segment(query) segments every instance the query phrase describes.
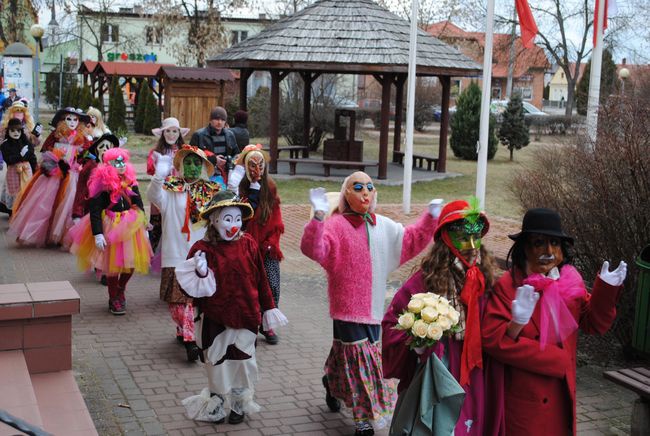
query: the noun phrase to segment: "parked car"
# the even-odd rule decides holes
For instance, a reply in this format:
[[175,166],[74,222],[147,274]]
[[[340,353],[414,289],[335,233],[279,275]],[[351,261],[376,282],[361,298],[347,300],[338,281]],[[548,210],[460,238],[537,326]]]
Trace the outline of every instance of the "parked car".
[[[524,101],[522,102],[523,108],[524,118],[528,120],[539,116],[548,116],[547,113],[540,110],[529,102]],[[502,122],[502,114],[506,109],[508,104],[508,100],[496,100],[491,102],[491,112],[495,115],[497,122]]]
[[[438,107],[434,110],[433,115],[434,121],[439,122],[441,121],[441,109],[442,108]],[[456,111],[456,106],[453,106],[449,108],[449,117],[451,118]]]
[[359,108],[359,106],[355,101],[347,99],[341,99],[336,102],[336,106],[337,108],[348,109],[355,109]]

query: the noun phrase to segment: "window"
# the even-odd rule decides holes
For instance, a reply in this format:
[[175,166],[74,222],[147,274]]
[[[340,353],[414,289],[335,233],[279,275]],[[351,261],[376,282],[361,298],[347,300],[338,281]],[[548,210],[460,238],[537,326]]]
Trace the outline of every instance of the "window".
[[231,32],[231,45],[234,45],[243,41],[248,38],[248,31],[238,31],[236,30]]
[[455,80],[451,80],[451,86],[450,93],[451,97],[456,97],[460,94],[461,90],[461,80],[457,79],[453,79]]
[[145,26],[146,45],[161,45],[163,42],[163,35],[162,28],[159,28],[151,26]]
[[491,98],[494,99],[501,99],[501,94],[502,90],[501,87],[493,87],[492,90],[492,94]]
[[112,24],[101,24],[101,38],[102,42],[109,43],[117,43],[119,38],[119,26]]
[[514,87],[512,92],[516,92],[521,95],[523,100],[531,100],[532,98],[532,88],[528,87]]

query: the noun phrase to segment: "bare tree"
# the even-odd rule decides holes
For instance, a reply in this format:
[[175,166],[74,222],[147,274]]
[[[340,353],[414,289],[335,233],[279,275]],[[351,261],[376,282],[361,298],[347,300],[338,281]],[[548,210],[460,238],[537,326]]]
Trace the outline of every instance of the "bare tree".
[[252,0],[250,3],[251,7],[257,8],[263,11],[270,16],[278,16],[280,17],[292,15],[310,5],[314,3],[317,0],[278,0],[270,2],[266,0]]
[[37,15],[38,10],[33,3],[27,0],[9,0],[0,2],[0,41],[6,46],[14,42],[27,42],[26,38],[29,34],[29,28],[25,28],[25,24],[28,20],[28,16],[31,14]]
[[225,48],[228,41],[223,29],[222,15],[229,10],[246,5],[246,0],[145,0],[144,5],[147,11],[152,14],[152,22],[159,28],[163,29],[166,35],[187,35],[179,38],[172,38],[171,46],[178,55],[178,63],[203,67],[210,56],[217,54]]

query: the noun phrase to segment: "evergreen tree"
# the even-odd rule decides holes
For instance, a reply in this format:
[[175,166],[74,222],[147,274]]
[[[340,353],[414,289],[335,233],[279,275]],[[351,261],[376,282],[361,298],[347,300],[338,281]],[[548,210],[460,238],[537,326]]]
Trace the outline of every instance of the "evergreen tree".
[[251,138],[267,138],[269,134],[270,128],[269,109],[270,111],[270,91],[268,87],[259,87],[254,97],[249,100],[248,109],[249,116],[248,121],[248,127]]
[[72,73],[73,68],[70,64],[70,58],[65,58],[63,66],[63,74],[60,75],[60,66],[56,65],[52,70],[52,72],[46,74],[45,89],[45,96],[46,102],[55,108],[59,105],[59,80],[62,75],[63,80],[61,103],[62,107],[66,107],[64,102],[65,100],[64,96],[68,93],[71,88],[76,87],[76,73]]
[[113,76],[110,87],[109,102],[109,110],[107,123],[109,127],[114,133],[126,131],[127,129],[125,121],[126,115],[126,107],[124,101],[124,95],[117,76]]
[[79,90],[79,99],[78,103],[76,107],[80,108],[81,110],[86,111],[88,107],[92,105],[93,98],[90,89],[86,84]]
[[142,126],[143,133],[147,135],[152,135],[152,129],[161,126],[161,114],[159,109],[157,100],[152,91],[147,92],[147,98],[144,102],[144,108]]
[[521,95],[518,93],[514,93],[507,105],[506,110],[502,113],[503,120],[499,130],[499,140],[510,150],[510,161],[512,161],[514,150],[518,150],[528,145],[530,141],[529,136],[529,129],[525,122]]
[[[476,82],[472,82],[460,95],[457,99],[456,110],[450,122],[452,133],[450,140],[450,145],[455,157],[467,160],[478,160],[477,143],[479,139],[481,94],[481,90]],[[492,159],[496,153],[498,142],[494,130],[495,121],[493,116],[490,114],[488,137],[488,159]]]
[[[599,104],[601,105],[605,103],[610,95],[617,93],[618,89],[618,81],[616,65],[613,60],[611,52],[608,48],[604,48],[602,55]],[[576,89],[576,106],[578,114],[583,115],[587,114],[588,99],[591,63],[591,58],[586,66]]]
[[140,90],[138,96],[137,103],[135,108],[134,125],[134,131],[137,133],[143,133],[143,128],[144,114],[149,95],[151,91],[150,90],[147,80],[143,80],[140,86]]

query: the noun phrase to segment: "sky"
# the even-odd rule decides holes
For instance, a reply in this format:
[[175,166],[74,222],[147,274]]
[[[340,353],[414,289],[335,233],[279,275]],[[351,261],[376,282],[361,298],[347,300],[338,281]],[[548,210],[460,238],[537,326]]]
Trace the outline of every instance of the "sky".
[[[650,31],[646,28],[643,18],[638,17],[637,9],[639,2],[644,0],[616,0],[618,4],[618,16],[610,20],[610,29],[623,28],[616,33],[614,57],[616,62],[620,63],[625,56],[627,63],[635,63],[646,64],[650,63]],[[235,15],[255,16],[259,13],[272,11],[277,2],[273,0],[250,0],[253,7],[238,11]],[[487,0],[419,0],[421,8],[434,7],[441,4],[447,5],[462,2],[472,3],[476,4],[474,10],[479,11],[484,10]],[[485,28],[485,22],[480,19],[459,17],[458,19],[451,18],[453,22],[464,22],[460,25],[467,30],[475,30],[480,31]],[[549,4],[549,0],[529,0],[531,7],[541,29],[546,25],[543,14],[534,10],[535,7],[543,8]],[[410,0],[383,0],[395,12],[410,10]],[[567,35],[569,39],[577,44],[582,36],[580,22],[576,25],[567,26],[568,30]],[[510,16],[511,6],[506,2],[498,1],[496,13],[505,16]],[[45,27],[50,21],[50,11],[43,8],[39,15],[39,21]],[[115,7],[122,6],[128,7],[142,2],[124,0],[114,2]],[[568,5],[583,1],[581,0],[563,0],[563,4]],[[85,5],[92,7],[93,1],[84,1]],[[589,33],[588,47],[591,47],[591,33]],[[441,13],[435,16],[443,19],[445,14]],[[589,0],[590,5],[594,5],[595,0]],[[461,14],[464,8],[458,8]],[[645,13],[650,14],[650,7]],[[59,7],[57,16],[61,14]],[[604,34],[607,38],[608,31]],[[551,35],[555,32],[549,31]],[[630,22],[629,17],[633,17]],[[638,22],[634,23],[635,18]]]

